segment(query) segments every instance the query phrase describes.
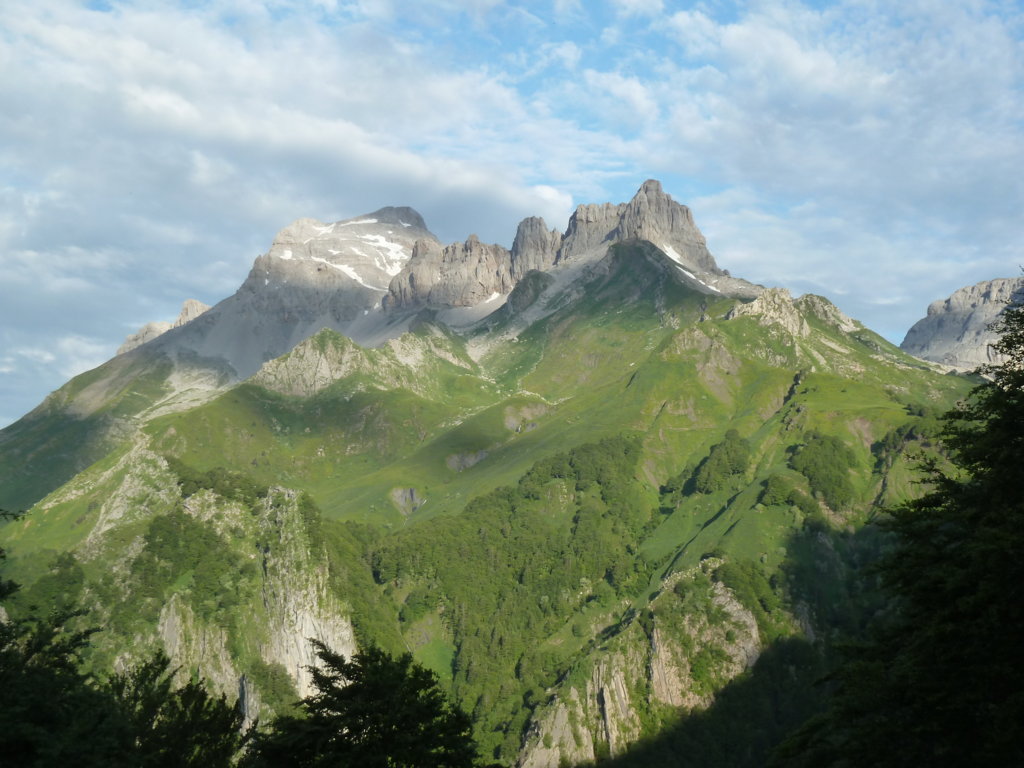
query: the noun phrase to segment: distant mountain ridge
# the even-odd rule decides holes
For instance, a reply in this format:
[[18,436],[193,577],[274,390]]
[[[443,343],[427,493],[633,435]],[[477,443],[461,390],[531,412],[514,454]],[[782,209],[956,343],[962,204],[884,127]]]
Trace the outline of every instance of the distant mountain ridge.
[[901,349],[920,358],[966,371],[975,369],[979,366],[1001,362],[1001,358],[990,346],[999,336],[990,328],[1011,301],[1024,301],[1024,278],[997,278],[959,289],[945,299],[938,300],[929,305],[926,316],[913,325],[900,345]]
[[[698,764],[758,767],[784,732],[814,711],[822,652],[867,610],[858,573],[871,558],[859,533],[867,520],[919,490],[916,456],[934,453],[939,414],[968,391],[972,382],[909,356],[820,297],[751,285],[719,269],[687,210],[649,181],[628,204],[579,207],[561,235],[536,218],[521,223],[511,250],[476,239],[443,247],[411,209],[387,209],[333,225],[303,219],[283,229],[236,294],[191,320],[71,380],[32,413],[0,432],[0,507],[32,506],[27,515],[0,528],[10,576],[25,585],[21,606],[50,606],[66,592],[102,627],[88,655],[98,675],[163,649],[184,675],[198,675],[262,722],[309,690],[310,637],[348,655],[370,644],[416,656],[474,718],[482,754],[502,765],[541,768],[627,759],[636,746],[660,744],[668,757],[645,766],[677,765],[682,753]],[[697,751],[672,737],[677,724],[695,724],[753,682],[765,695],[729,715]]]
[[548,228],[543,219],[531,216],[519,223],[511,250],[495,244],[484,244],[473,234],[465,242],[442,245],[415,209],[390,207],[329,225],[312,219],[299,219],[278,232],[268,252],[257,258],[247,279],[235,294],[203,314],[200,322],[171,335],[181,324],[149,324],[128,339],[118,352],[125,353],[160,337],[151,350],[180,360],[183,356],[225,362],[231,378],[243,379],[323,327],[337,330],[363,345],[376,346],[405,332],[412,317],[422,309],[440,310],[480,308],[470,319],[495,311],[529,271],[548,272],[597,260],[613,244],[638,239],[653,243],[677,263],[678,270],[700,291],[753,298],[761,288],[732,277],[717,266],[689,210],[666,194],[658,181],[647,180],[628,204],[578,205],[564,233]]
[[[7,478],[6,488],[23,488],[4,500],[13,507],[29,504],[104,454],[123,434],[159,414],[194,407],[257,373],[265,365],[323,329],[339,332],[361,346],[375,348],[401,336],[426,316],[470,337],[478,329],[504,323],[505,335],[517,333],[557,308],[549,299],[586,280],[615,243],[648,242],[659,250],[677,280],[708,296],[755,298],[764,288],[731,276],[717,266],[689,209],[673,200],[656,180],[647,180],[628,203],[579,205],[562,233],[548,228],[542,218],[530,217],[519,223],[511,249],[480,242],[476,236],[445,246],[430,232],[421,215],[410,207],[388,207],[335,223],[302,218],[278,231],[268,251],[258,257],[238,291],[210,308],[187,302],[177,323],[150,323],[128,338],[116,357],[51,394],[35,410],[0,433],[0,449],[18,468],[17,477]],[[83,433],[74,445],[50,440],[70,417]],[[484,355],[490,342],[470,344],[472,355]]]

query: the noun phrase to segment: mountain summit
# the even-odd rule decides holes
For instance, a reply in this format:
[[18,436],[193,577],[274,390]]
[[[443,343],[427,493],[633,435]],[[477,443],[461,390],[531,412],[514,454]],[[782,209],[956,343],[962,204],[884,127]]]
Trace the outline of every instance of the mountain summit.
[[[160,414],[194,407],[253,375],[321,330],[337,331],[362,347],[375,348],[402,337],[428,313],[437,322],[466,336],[502,324],[504,337],[513,335],[555,310],[558,296],[574,293],[603,265],[614,245],[649,242],[660,275],[711,297],[755,298],[764,289],[730,275],[716,264],[689,208],[674,201],[656,180],[648,180],[628,203],[579,205],[562,233],[550,228],[540,217],[527,217],[518,226],[511,248],[481,242],[474,234],[461,243],[441,244],[418,212],[409,207],[387,207],[333,224],[302,218],[278,231],[268,251],[256,258],[249,275],[234,294],[210,308],[189,305],[178,322],[149,324],[126,341],[116,357],[51,394],[38,408],[0,434],[0,444],[19,471],[6,481],[7,503],[18,507],[32,502],[104,454],[120,434]],[[82,434],[71,451],[61,438],[48,443],[51,428],[59,432],[70,417]],[[473,355],[485,354],[491,345],[478,337],[469,349]]]
[[573,214],[564,233],[549,229],[542,218],[530,217],[520,222],[511,251],[499,245],[484,245],[473,235],[464,242],[441,247],[434,241],[418,243],[408,264],[392,281],[383,303],[386,309],[468,307],[505,297],[530,270],[548,272],[563,266],[589,262],[602,257],[611,245],[636,240],[651,242],[678,264],[680,271],[703,290],[730,295],[754,296],[758,291],[747,283],[733,279],[718,267],[693,219],[690,209],[676,202],[664,192],[659,181],[647,180],[629,203],[580,205]]
[[122,350],[145,356],[162,355],[178,368],[216,370],[219,380],[237,381],[250,377],[263,365],[325,327],[339,332],[365,346],[377,346],[404,333],[423,308],[442,312],[440,319],[457,325],[475,322],[499,309],[516,286],[531,271],[566,275],[562,282],[604,257],[612,244],[647,240],[669,258],[679,278],[703,293],[754,298],[761,288],[730,276],[715,263],[689,209],[667,195],[658,181],[648,180],[627,204],[579,205],[562,234],[548,228],[542,218],[530,217],[519,224],[511,250],[496,244],[484,244],[473,234],[465,242],[442,245],[415,209],[389,207],[329,225],[312,219],[299,219],[278,232],[268,252],[258,257],[239,291],[188,323],[161,334],[147,345]]
[[912,326],[900,346],[905,351],[920,358],[950,366],[959,370],[972,370],[980,366],[1002,362],[1000,356],[992,350],[991,345],[999,336],[990,328],[1011,301],[1024,301],[1024,278],[997,278],[959,289],[947,298],[935,301],[928,307],[927,315]]

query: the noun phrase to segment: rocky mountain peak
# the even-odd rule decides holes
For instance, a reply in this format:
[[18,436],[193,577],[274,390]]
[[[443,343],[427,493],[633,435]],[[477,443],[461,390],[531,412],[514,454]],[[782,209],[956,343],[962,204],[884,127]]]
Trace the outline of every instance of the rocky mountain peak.
[[580,264],[601,259],[611,245],[632,240],[648,240],[670,258],[693,287],[706,292],[751,297],[760,293],[757,287],[731,277],[717,266],[706,245],[705,239],[695,224],[690,209],[674,201],[656,180],[644,181],[629,203],[579,205],[570,218],[565,234],[550,229],[541,217],[528,217],[519,223],[511,251],[496,245],[484,246],[474,234],[463,243],[440,248],[435,245],[418,248],[400,273],[391,280],[382,306],[390,310],[428,306],[436,308],[473,306],[470,302],[486,302],[505,295],[531,270],[548,271],[559,268],[563,263]]
[[798,310],[792,297],[786,288],[768,288],[759,297],[748,303],[735,305],[727,314],[727,319],[745,316],[753,316],[760,324],[780,326],[792,338],[806,337],[810,332],[810,328],[806,320]]
[[373,218],[383,224],[396,224],[402,227],[425,231],[429,231],[423,218],[414,208],[403,206],[401,207],[385,207],[366,215],[366,218]]
[[389,282],[408,262],[418,241],[438,242],[427,228],[420,214],[408,207],[387,207],[365,215],[329,224],[306,218],[297,220],[280,231],[267,254],[258,258],[245,287],[254,294],[271,294],[300,285],[319,291],[343,292],[348,302],[362,309],[375,305],[387,291]]
[[195,299],[187,299],[183,304],[180,312],[176,320],[172,322],[160,321],[149,322],[144,325],[135,333],[129,335],[118,349],[116,354],[121,355],[146,343],[160,336],[170,330],[184,325],[206,312],[211,307]]
[[208,310],[210,306],[204,303],[194,299],[186,299],[184,303],[177,319],[174,323],[174,327],[180,326],[194,319]]
[[366,343],[378,331],[381,300],[388,292],[389,283],[408,263],[418,242],[440,245],[419,214],[409,207],[389,207],[349,219],[326,224],[313,218],[301,218],[278,231],[268,252],[256,258],[248,277],[236,293],[206,313],[201,321],[161,337],[160,350],[177,358],[180,352],[226,363],[232,372],[232,378],[245,378],[256,372],[265,361],[278,357],[322,328],[330,328]]
[[990,346],[999,336],[988,328],[994,322],[1010,302],[1024,300],[1024,278],[1000,278],[982,282],[959,289],[945,299],[936,300],[928,307],[927,315],[912,326],[900,346],[904,351],[921,358],[963,370],[972,370],[982,365],[1001,362],[1001,357],[994,352]]
[[667,249],[674,250],[683,266],[703,272],[718,275],[722,274],[706,246],[705,238],[696,226],[689,208],[676,202],[663,191],[660,183],[649,179],[641,187],[622,213],[617,235],[619,239],[641,239],[650,241],[672,255]]
[[[537,216],[520,221],[511,250],[481,241],[477,234],[444,247],[429,230],[421,215],[410,207],[388,207],[330,224],[311,218],[299,218],[280,230],[266,253],[256,258],[249,275],[237,292],[184,328],[162,323],[144,329],[122,351],[159,337],[151,352],[180,360],[202,360],[232,380],[244,379],[322,328],[333,329],[366,346],[377,346],[402,333],[421,308],[455,312],[451,319],[464,324],[475,322],[499,308],[516,285],[533,271],[575,279],[579,269],[603,260],[612,244],[636,240],[649,241],[674,263],[666,267],[692,288],[710,294],[755,297],[761,290],[718,270],[688,208],[675,202],[656,180],[646,181],[628,203],[578,206],[563,235]],[[536,299],[539,281],[527,292]]]
[[656,180],[650,179],[643,183],[626,207],[628,212],[646,216],[661,217],[670,216],[674,207],[678,207],[688,211],[684,206],[678,206],[669,195],[665,193],[660,182]]
[[646,240],[657,246],[683,267],[702,276],[718,276],[726,274],[717,265],[707,248],[705,239],[695,224],[690,209],[674,201],[656,180],[646,180],[628,204],[579,206],[570,220],[558,257],[559,261],[586,258],[588,254],[614,243],[635,239]]
[[438,308],[453,307],[471,307],[509,293],[514,286],[511,252],[499,245],[482,243],[476,234],[469,236],[464,243],[454,243],[444,247],[424,240],[416,242],[411,258],[403,270],[391,280],[382,304],[385,309],[424,307]]
[[518,226],[511,252],[513,278],[518,281],[530,270],[546,271],[554,266],[562,239],[561,233],[553,229],[549,229],[543,218],[537,217],[529,217],[522,220]]

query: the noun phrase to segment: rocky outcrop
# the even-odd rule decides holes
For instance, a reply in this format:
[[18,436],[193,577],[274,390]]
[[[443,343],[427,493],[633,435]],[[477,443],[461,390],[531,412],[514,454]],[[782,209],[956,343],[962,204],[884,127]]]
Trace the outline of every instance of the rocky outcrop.
[[265,627],[268,637],[261,650],[265,661],[282,665],[293,680],[300,698],[313,692],[311,668],[321,666],[310,639],[317,640],[337,653],[350,657],[357,649],[353,626],[338,598],[330,588],[328,563],[325,554],[309,540],[298,509],[296,492],[278,489],[273,492],[278,497],[268,499],[265,505],[267,530],[278,535],[274,545],[264,552],[262,593],[267,619]]
[[495,296],[509,293],[514,285],[511,253],[500,245],[484,244],[474,234],[463,243],[455,243],[442,248],[436,242],[420,241],[416,243],[408,264],[390,283],[383,303],[385,308],[414,308],[425,307],[438,308],[475,306]]
[[946,299],[933,302],[928,308],[927,315],[912,326],[900,346],[906,352],[920,358],[962,370],[972,370],[982,365],[999,363],[1003,360],[990,346],[999,336],[988,327],[997,320],[1009,302],[1024,300],[1024,278],[1003,278],[986,281],[959,289]]
[[[223,628],[208,625],[197,618],[191,606],[175,593],[164,605],[159,616],[157,631],[163,648],[171,662],[171,666],[180,670],[202,669],[204,678],[213,691],[230,695],[238,691],[241,677],[228,651],[229,641]],[[259,710],[259,695],[250,685],[245,692],[241,705],[243,712],[256,714]]]
[[528,747],[523,753],[518,764],[519,768],[550,768],[565,765],[581,765],[594,760],[596,752],[594,742],[589,729],[581,726],[579,718],[583,707],[577,688],[570,688],[564,698],[556,699],[548,708],[541,720],[535,722],[527,738]]
[[389,341],[377,349],[368,349],[360,346],[347,337],[332,331],[324,330],[297,345],[291,352],[264,364],[250,381],[263,387],[290,396],[309,397],[345,378],[361,379],[352,383],[352,390],[403,388],[424,395],[433,379],[428,375],[447,363],[471,371],[472,364],[453,350],[449,338],[433,328],[417,334],[407,334]]
[[626,648],[624,652],[611,654],[598,662],[586,687],[587,700],[597,704],[596,712],[599,718],[598,738],[608,745],[608,752],[613,757],[624,752],[628,745],[640,738],[641,728],[637,704],[631,690],[635,688],[635,671],[642,668],[643,662],[639,648]]
[[310,668],[321,665],[310,640],[318,640],[337,652],[349,657],[357,649],[354,632],[348,613],[329,585],[329,568],[325,553],[309,537],[298,506],[298,493],[274,488],[253,512],[206,492],[190,497],[184,505],[185,512],[216,527],[227,542],[245,528],[261,545],[257,604],[245,606],[246,616],[238,618],[235,631],[242,633],[231,642],[223,628],[209,625],[200,620],[181,596],[173,594],[162,610],[158,636],[173,662],[185,669],[200,670],[218,692],[233,696],[244,690],[249,700],[242,703],[246,710],[255,713],[259,710],[260,689],[252,682],[242,679],[241,663],[232,657],[230,649],[249,648],[269,665],[279,665],[287,672],[300,698],[313,692]]
[[[716,689],[756,663],[761,647],[756,619],[721,582],[699,582],[701,567],[692,571],[673,574],[664,582],[662,594],[652,603],[647,626],[635,621],[603,648],[595,652],[586,663],[590,672],[582,679],[577,669],[554,692],[547,706],[538,709],[526,733],[518,764],[519,768],[549,768],[593,762],[601,753],[615,757],[643,736],[643,723],[710,705],[713,696],[709,683]],[[678,598],[672,588],[679,584],[703,592],[704,609],[679,620],[678,610],[668,605]],[[699,657],[701,670],[695,671]]]
[[652,700],[674,707],[695,706],[695,698],[687,689],[685,671],[675,659],[671,644],[660,627],[654,627],[651,636],[650,676]]
[[853,320],[827,299],[821,296],[813,294],[805,294],[796,299],[793,304],[800,311],[814,316],[831,326],[844,333],[851,333],[864,327],[857,321]]
[[546,271],[554,266],[562,240],[562,235],[556,230],[549,230],[541,217],[529,217],[520,222],[513,243],[511,253],[511,271],[513,279],[518,282],[531,270]]
[[726,316],[726,320],[741,317],[754,317],[761,325],[772,325],[780,327],[791,337],[798,338],[806,336],[811,332],[806,320],[796,306],[788,290],[781,288],[768,288],[759,297],[748,303],[735,305]]
[[707,248],[705,239],[695,224],[690,209],[676,202],[664,192],[659,181],[649,180],[643,184],[630,202],[624,204],[580,205],[572,216],[558,255],[559,262],[573,260],[602,249],[614,243],[637,239],[646,240],[656,245],[685,268],[701,274],[723,275]]
[[[357,648],[348,608],[331,583],[328,558],[323,543],[315,540],[296,491],[272,489],[250,506],[203,489],[182,499],[177,480],[164,458],[148,449],[141,441],[112,466],[86,471],[51,497],[53,504],[65,504],[102,491],[103,502],[77,519],[90,530],[74,551],[80,562],[97,562],[115,577],[121,599],[137,606],[151,603],[140,596],[135,560],[145,546],[144,532],[149,520],[179,509],[218,538],[224,555],[246,565],[221,584],[226,605],[211,615],[209,604],[198,601],[191,579],[164,585],[153,624],[135,624],[127,636],[122,625],[97,640],[98,648],[112,652],[117,670],[128,670],[158,646],[166,652],[181,682],[198,673],[216,693],[239,699],[248,721],[271,712],[261,703],[267,691],[245,673],[253,671],[254,658],[286,672],[300,697],[312,692],[310,667],[320,664],[310,640],[315,639],[349,657]],[[110,603],[91,605],[99,617],[117,609]],[[43,516],[58,507],[39,507]]]
[[409,516],[423,505],[427,501],[417,491],[415,488],[408,488],[396,487],[391,490],[389,494],[390,498],[402,515]]
[[144,344],[154,339],[173,328],[179,327],[193,320],[208,310],[209,306],[195,299],[188,299],[184,302],[178,317],[174,322],[158,321],[150,322],[142,326],[139,331],[128,336],[117,351],[118,355],[123,354]]
[[526,273],[507,297],[503,310],[504,316],[513,316],[521,313],[534,304],[549,287],[554,284],[555,280],[550,274],[536,270]]

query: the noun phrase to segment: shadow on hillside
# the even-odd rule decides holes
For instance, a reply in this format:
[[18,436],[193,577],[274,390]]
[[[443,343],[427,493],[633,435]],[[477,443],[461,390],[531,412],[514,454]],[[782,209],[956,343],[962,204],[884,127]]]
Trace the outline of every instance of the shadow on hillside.
[[730,683],[718,693],[712,707],[692,714],[648,740],[633,745],[627,754],[601,761],[599,765],[620,768],[672,766],[691,766],[705,768],[751,768],[764,766],[772,749],[792,730],[803,722],[820,707],[825,693],[819,681],[824,673],[822,654],[803,639],[784,639],[767,648],[752,669]]
[[765,648],[754,667],[721,689],[709,709],[687,715],[655,735],[630,747],[628,753],[599,761],[599,765],[617,768],[763,768],[775,747],[811,716],[827,706],[828,685],[822,681],[835,661],[835,648],[862,635],[872,616],[884,609],[872,567],[885,545],[885,536],[872,524],[853,530],[838,530],[817,519],[806,521],[800,530],[792,532],[786,543],[787,557],[783,570],[789,595],[815,617],[815,626],[827,628],[828,636],[813,644],[803,637],[783,637]]

